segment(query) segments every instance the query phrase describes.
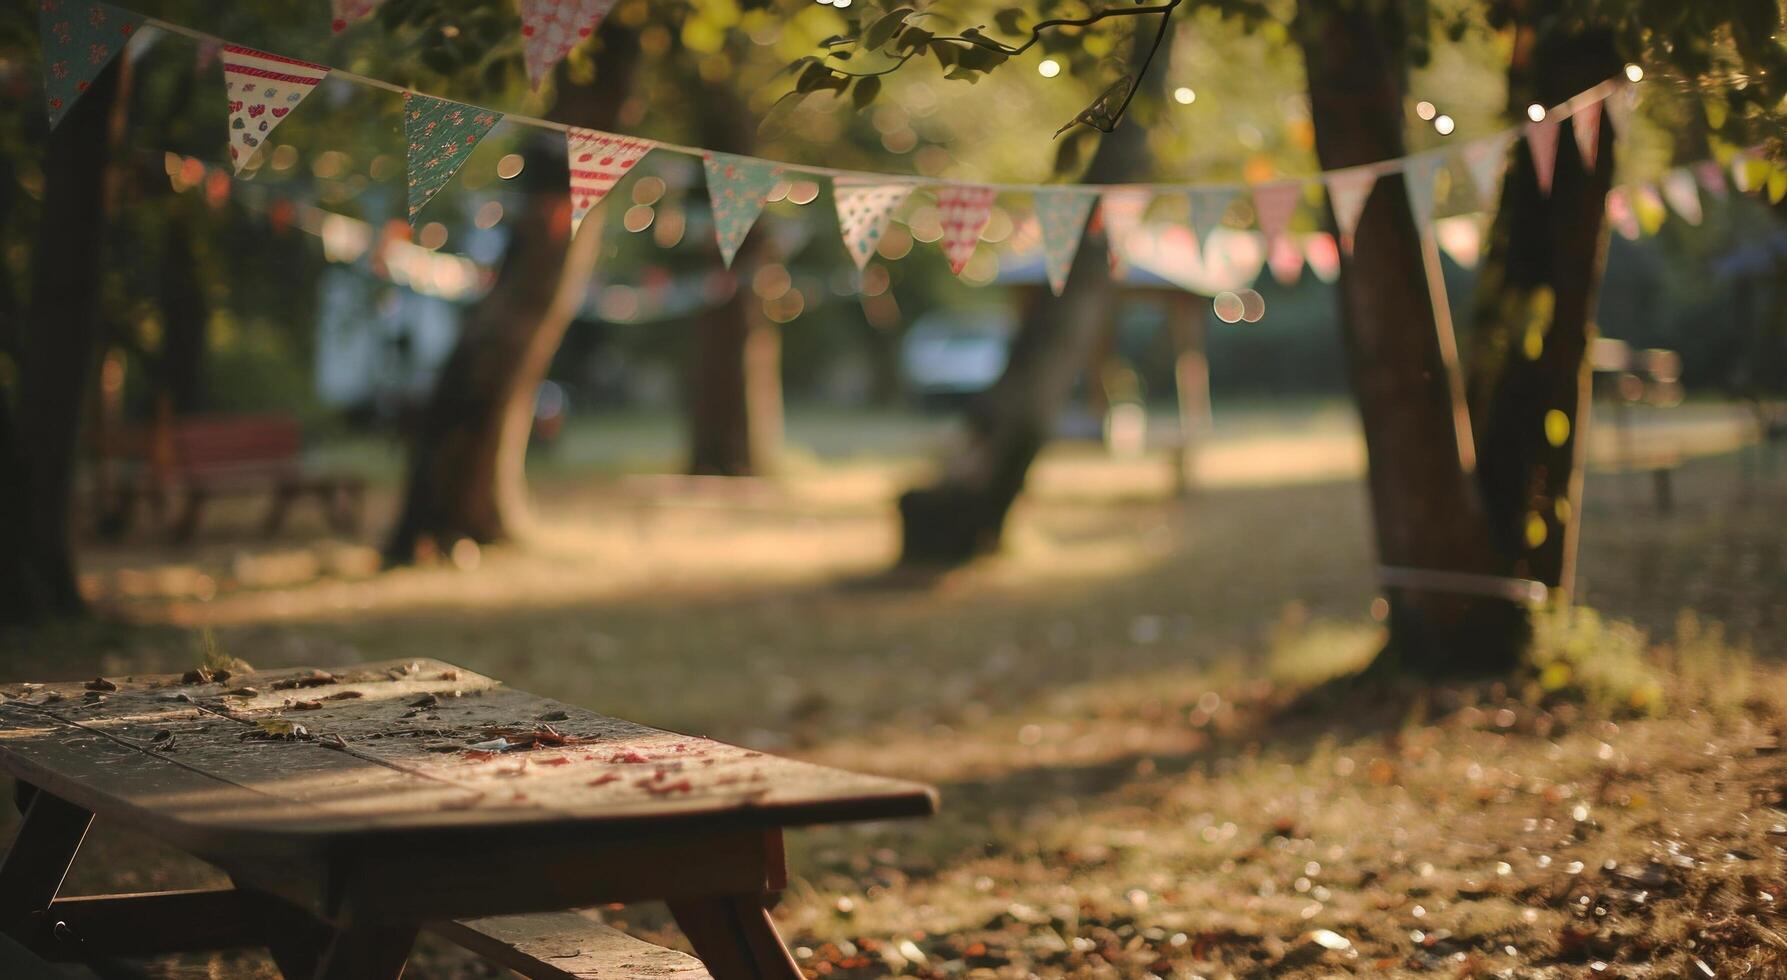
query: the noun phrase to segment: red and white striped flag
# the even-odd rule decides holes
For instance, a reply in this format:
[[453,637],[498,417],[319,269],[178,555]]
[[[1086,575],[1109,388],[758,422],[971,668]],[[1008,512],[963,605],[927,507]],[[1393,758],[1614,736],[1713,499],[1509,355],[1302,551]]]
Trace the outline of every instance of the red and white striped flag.
[[585,217],[655,144],[651,141],[572,127],[566,132],[574,231]]

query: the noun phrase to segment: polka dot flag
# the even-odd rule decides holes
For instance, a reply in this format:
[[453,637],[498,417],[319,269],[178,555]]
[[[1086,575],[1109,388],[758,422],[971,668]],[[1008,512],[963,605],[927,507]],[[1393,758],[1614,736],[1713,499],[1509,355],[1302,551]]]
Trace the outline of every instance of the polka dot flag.
[[941,243],[953,274],[959,274],[972,256],[981,234],[989,221],[997,190],[991,187],[970,185],[956,185],[939,188],[936,193],[942,229]]
[[655,144],[651,141],[572,127],[567,131],[567,143],[574,231],[585,217]]
[[140,16],[103,3],[80,0],[38,0],[40,29],[45,73],[45,90],[48,116],[52,129],[132,37],[143,21]]
[[502,118],[500,113],[407,91],[404,97],[404,127],[407,145],[408,185],[408,213],[412,224],[421,209],[450,181],[482,139]]
[[879,246],[893,212],[909,195],[912,187],[908,184],[861,185],[838,183],[833,186],[843,243],[860,271]]
[[544,80],[572,49],[592,35],[600,22],[615,4],[616,0],[521,0],[522,33],[525,63],[532,87],[537,91]]

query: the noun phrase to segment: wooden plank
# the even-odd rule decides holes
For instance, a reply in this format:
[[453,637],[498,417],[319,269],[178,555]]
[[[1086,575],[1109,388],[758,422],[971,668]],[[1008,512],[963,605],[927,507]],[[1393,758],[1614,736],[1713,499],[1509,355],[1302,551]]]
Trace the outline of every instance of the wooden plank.
[[632,980],[649,977],[658,980],[712,980],[706,968],[692,956],[643,941],[571,911],[515,916],[503,916],[432,923],[425,928],[492,961],[533,980]]

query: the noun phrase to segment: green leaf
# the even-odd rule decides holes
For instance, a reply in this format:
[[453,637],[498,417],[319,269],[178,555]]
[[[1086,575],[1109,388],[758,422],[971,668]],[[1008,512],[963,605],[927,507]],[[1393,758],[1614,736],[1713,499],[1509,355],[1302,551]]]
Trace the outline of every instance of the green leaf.
[[908,7],[900,7],[890,11],[877,19],[864,31],[861,42],[863,47],[873,50],[883,47],[891,40],[904,24],[906,16],[913,11]]
[[1020,21],[1028,15],[1026,11],[1020,8],[1006,8],[998,12],[994,18],[994,22],[1002,32],[1009,34],[1016,34],[1021,32]]
[[902,50],[915,50],[923,47],[930,43],[933,36],[932,32],[918,27],[908,26],[899,33],[897,47]]
[[863,109],[873,102],[879,93],[882,85],[881,78],[874,76],[860,78],[856,83],[852,94],[854,107],[859,110]]

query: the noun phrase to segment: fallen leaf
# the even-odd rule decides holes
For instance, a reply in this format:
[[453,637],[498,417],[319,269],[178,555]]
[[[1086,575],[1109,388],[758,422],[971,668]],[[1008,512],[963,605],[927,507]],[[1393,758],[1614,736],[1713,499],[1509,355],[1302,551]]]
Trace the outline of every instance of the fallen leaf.
[[84,685],[86,690],[94,692],[114,692],[118,690],[118,685],[102,677],[97,677],[93,680],[88,682]]

